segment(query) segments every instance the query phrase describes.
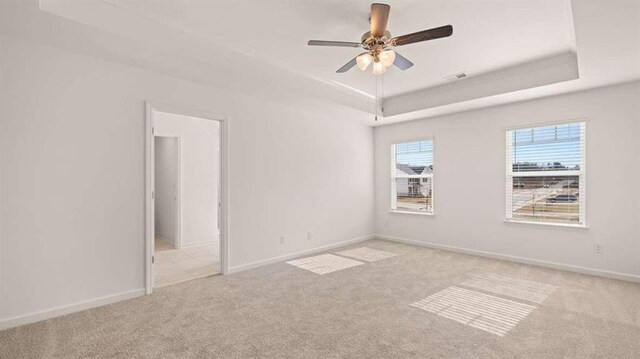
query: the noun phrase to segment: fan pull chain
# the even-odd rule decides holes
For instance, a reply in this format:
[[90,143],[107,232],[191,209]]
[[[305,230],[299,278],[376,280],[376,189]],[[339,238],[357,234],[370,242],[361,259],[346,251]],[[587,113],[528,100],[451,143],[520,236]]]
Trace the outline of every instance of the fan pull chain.
[[375,101],[374,116],[375,114],[374,121],[377,122],[378,120],[378,78],[376,75],[375,80]]
[[[383,113],[382,102],[384,94],[384,75],[380,75],[375,77],[375,110],[374,115],[375,113],[374,121],[377,122],[378,120],[378,114],[379,112],[382,117]],[[378,88],[378,82],[381,81],[380,90],[379,92]]]

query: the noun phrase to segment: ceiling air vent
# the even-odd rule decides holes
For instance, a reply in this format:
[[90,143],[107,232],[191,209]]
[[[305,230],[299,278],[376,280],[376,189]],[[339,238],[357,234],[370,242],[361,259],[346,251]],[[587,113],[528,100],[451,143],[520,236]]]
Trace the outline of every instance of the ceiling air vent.
[[467,75],[465,72],[461,72],[459,73],[458,73],[450,75],[444,77],[445,80],[449,81],[453,81],[462,79],[467,77]]

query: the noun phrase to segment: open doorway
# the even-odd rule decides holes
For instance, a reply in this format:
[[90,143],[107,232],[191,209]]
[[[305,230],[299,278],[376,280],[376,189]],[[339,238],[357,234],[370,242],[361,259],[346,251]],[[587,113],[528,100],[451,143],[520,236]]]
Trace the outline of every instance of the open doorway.
[[150,131],[147,160],[147,183],[150,190],[150,197],[147,202],[147,255],[151,259],[147,266],[147,292],[151,293],[152,289],[221,273],[223,268],[222,247],[223,241],[222,204],[222,143],[223,125],[221,121],[161,111],[149,106],[148,126]]
[[154,188],[155,240],[155,252],[167,249],[181,248],[180,233],[180,201],[181,197],[179,192],[180,186],[179,180],[181,171],[179,162],[180,156],[180,137],[176,135],[174,136],[167,136],[155,135],[154,140],[155,152],[154,167],[155,184]]

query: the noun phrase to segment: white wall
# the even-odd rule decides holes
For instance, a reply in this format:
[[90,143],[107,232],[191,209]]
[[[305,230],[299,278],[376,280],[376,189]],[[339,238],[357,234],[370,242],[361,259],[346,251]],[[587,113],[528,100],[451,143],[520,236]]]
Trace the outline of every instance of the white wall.
[[[316,111],[302,111],[293,103],[288,107],[137,69],[0,35],[0,145],[2,172],[0,193],[1,241],[0,326],[17,323],[25,318],[43,318],[56,307],[61,314],[66,306],[102,298],[102,302],[141,292],[144,286],[144,138],[145,100],[221,114],[228,118],[228,156],[230,263],[232,267],[368,235],[373,232],[373,130],[346,117],[324,117],[325,109],[340,110],[311,100],[304,105]],[[313,240],[306,239],[307,230],[313,233]],[[286,235],[286,243],[280,244],[280,235]]]
[[220,157],[219,145],[220,135],[220,122],[160,112],[156,112],[154,116],[155,133],[180,136],[181,146],[181,207],[182,227],[181,246],[195,245],[218,240],[218,201]]
[[176,245],[176,226],[177,216],[176,211],[177,207],[179,168],[178,158],[179,154],[178,137],[163,137],[155,136],[155,165],[154,169],[155,177],[154,190],[155,194],[154,196],[155,234]]
[[[575,266],[630,275],[640,280],[640,82],[629,84],[416,121],[375,128],[376,188],[376,232],[384,236]],[[588,230],[505,223],[505,130],[509,127],[586,118],[587,193],[586,204]],[[389,213],[390,163],[390,144],[425,137],[434,137],[434,185],[435,217]],[[604,253],[599,255],[593,253],[594,242],[603,243]]]

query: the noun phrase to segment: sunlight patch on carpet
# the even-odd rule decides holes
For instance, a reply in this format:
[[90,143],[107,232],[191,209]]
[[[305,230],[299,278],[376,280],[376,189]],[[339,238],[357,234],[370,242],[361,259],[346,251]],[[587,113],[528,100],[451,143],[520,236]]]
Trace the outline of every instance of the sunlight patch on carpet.
[[526,280],[511,276],[487,273],[476,276],[461,283],[461,285],[494,293],[534,302],[539,304],[543,302],[549,295],[555,291],[558,287],[553,285]]
[[530,314],[537,307],[466,289],[453,286],[410,305],[412,306],[487,332],[500,336],[504,336],[522,320]]
[[349,257],[368,262],[376,261],[397,256],[397,254],[365,247],[356,248],[347,250],[335,253],[344,256]]
[[289,264],[321,275],[334,272],[364,264],[365,263],[347,258],[342,257],[331,254],[325,254],[321,255],[308,257],[286,262]]

